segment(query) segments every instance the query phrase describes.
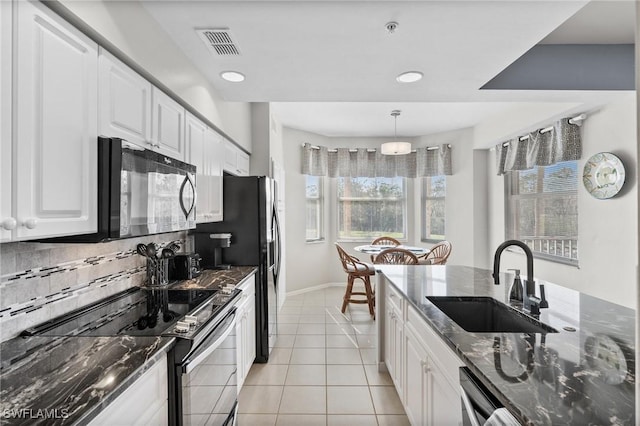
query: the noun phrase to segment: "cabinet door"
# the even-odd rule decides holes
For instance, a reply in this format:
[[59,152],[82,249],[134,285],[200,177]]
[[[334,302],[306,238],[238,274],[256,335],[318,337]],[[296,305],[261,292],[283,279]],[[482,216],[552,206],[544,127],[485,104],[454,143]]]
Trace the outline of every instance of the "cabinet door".
[[152,87],[152,105],[153,109],[152,126],[152,142],[155,150],[167,156],[183,161],[185,160],[184,126],[185,120],[185,109],[179,104],[159,89]]
[[238,176],[248,176],[250,171],[250,159],[249,155],[242,151],[237,148],[237,170]]
[[16,34],[17,48],[14,54],[16,65],[14,79],[17,95],[15,99],[14,170],[15,209],[17,222],[16,237],[20,239],[39,237],[91,233],[97,230],[97,72],[98,53],[96,44],[41,4],[23,1],[15,3],[18,13]]
[[238,151],[236,146],[228,140],[224,140],[224,160],[223,169],[228,172],[236,175],[238,174],[237,163],[237,153]]
[[245,347],[244,343],[246,339],[246,320],[245,316],[246,310],[246,306],[244,302],[241,302],[237,309],[236,314],[236,359],[237,369],[238,393],[242,387],[247,374],[248,370],[245,371],[244,363],[245,351]]
[[151,367],[89,423],[90,426],[107,425],[156,425],[160,426],[168,424],[168,391],[167,364],[166,355]]
[[11,2],[2,1],[0,5],[0,242],[9,241],[12,236],[12,229],[15,229],[16,223],[12,215],[11,207],[12,181],[11,177],[12,167],[11,110],[11,28]]
[[207,160],[205,152],[207,126],[193,115],[187,112],[186,117],[186,138],[187,155],[186,161],[196,166],[196,186],[197,190],[196,207],[196,223],[209,222],[208,217],[210,209],[208,182],[208,167],[205,166]]
[[405,387],[403,404],[407,415],[412,425],[426,425],[428,389],[428,355],[419,340],[409,328],[405,328],[404,345],[404,362],[405,370],[404,381]]
[[246,332],[244,340],[244,368],[245,374],[248,373],[255,359],[256,353],[256,334],[255,301],[255,294],[248,297],[246,312],[245,310]]
[[143,145],[151,145],[151,84],[141,76],[103,49],[100,49],[99,60],[99,134],[108,137],[117,137]]
[[401,400],[403,392],[402,366],[403,325],[401,315],[392,306],[391,302],[388,297],[385,302],[387,307],[385,322],[385,363]]
[[223,181],[224,141],[222,137],[211,129],[207,129],[205,140],[205,155],[208,165],[208,210],[209,216],[208,221],[215,222],[223,220]]
[[428,414],[429,424],[436,426],[452,426],[462,424],[461,401],[459,392],[457,391],[446,377],[442,369],[435,363],[432,360],[429,364]]

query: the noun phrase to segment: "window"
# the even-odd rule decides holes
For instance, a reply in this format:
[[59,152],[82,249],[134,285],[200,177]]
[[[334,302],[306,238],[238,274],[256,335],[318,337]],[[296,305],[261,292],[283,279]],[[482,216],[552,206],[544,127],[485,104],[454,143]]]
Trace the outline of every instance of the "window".
[[343,240],[358,240],[369,241],[379,236],[385,235],[400,239],[406,238],[406,198],[405,179],[401,177],[387,178],[369,178],[358,177],[354,178],[337,178],[338,207],[338,239]]
[[323,230],[323,213],[324,209],[323,205],[324,201],[323,182],[323,177],[317,176],[306,176],[306,241],[319,241],[324,239]]
[[521,240],[527,244],[536,256],[565,263],[578,265],[578,222],[577,199],[578,175],[576,161],[567,161],[544,167],[539,167],[529,170],[514,172],[505,175],[506,183],[506,238]]
[[446,185],[446,180],[445,176],[434,176],[432,177],[426,177],[422,178],[422,194],[421,198],[422,214],[422,227],[421,240],[425,242],[433,242],[445,240],[445,207]]

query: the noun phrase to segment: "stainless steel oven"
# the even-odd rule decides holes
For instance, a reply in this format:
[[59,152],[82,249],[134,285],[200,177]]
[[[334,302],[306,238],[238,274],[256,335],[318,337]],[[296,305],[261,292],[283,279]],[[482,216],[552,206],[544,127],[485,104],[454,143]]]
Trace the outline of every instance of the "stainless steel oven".
[[236,323],[236,308],[232,307],[229,311],[213,328],[206,338],[181,360],[176,360],[175,369],[175,375],[177,395],[176,408],[178,421],[187,426],[196,425],[230,426],[236,424],[238,387],[237,376],[236,345],[235,327]]

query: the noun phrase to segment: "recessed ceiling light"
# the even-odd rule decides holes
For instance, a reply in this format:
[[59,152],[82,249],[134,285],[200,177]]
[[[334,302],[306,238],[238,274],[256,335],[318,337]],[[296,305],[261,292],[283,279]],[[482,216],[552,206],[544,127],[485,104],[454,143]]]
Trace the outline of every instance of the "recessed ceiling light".
[[242,73],[234,71],[225,71],[220,74],[221,77],[225,80],[231,82],[241,82],[245,80],[245,77]]
[[401,83],[410,83],[418,81],[422,79],[423,75],[423,73],[418,71],[409,71],[401,74],[396,77],[396,80]]

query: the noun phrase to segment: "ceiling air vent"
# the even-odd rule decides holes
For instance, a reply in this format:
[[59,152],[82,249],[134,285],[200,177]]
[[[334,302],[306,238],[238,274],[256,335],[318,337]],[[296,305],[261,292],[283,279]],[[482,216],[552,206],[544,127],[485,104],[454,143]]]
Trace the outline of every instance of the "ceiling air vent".
[[239,55],[240,53],[234,42],[228,29],[224,28],[220,29],[196,29],[196,31],[205,44],[218,55],[227,56]]

